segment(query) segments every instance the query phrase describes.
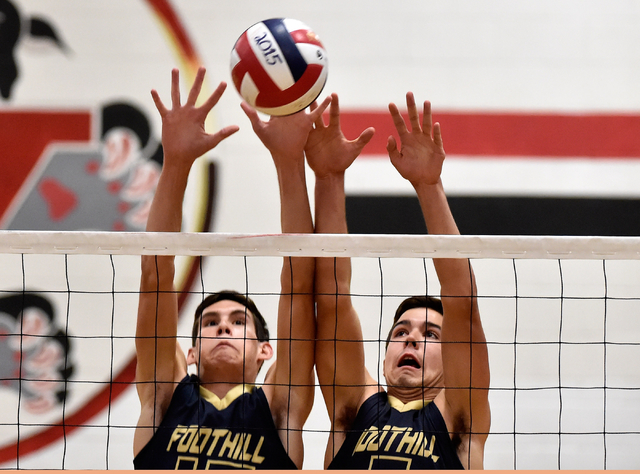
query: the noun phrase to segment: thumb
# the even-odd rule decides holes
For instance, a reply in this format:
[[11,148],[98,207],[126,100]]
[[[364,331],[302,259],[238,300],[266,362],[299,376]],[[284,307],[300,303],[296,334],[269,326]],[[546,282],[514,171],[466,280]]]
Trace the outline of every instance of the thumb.
[[375,133],[375,129],[373,127],[369,127],[361,133],[359,137],[356,139],[355,143],[359,151],[361,151],[370,141],[373,137]]
[[243,111],[249,119],[255,132],[262,124],[262,121],[259,116],[256,110],[247,103],[244,101],[240,104]]
[[223,128],[214,134],[207,135],[206,152],[212,149],[215,147],[223,140],[237,132],[240,128],[236,125],[231,125]]
[[358,141],[363,143],[363,146],[367,144],[373,137],[375,133],[375,128],[371,127],[368,127],[367,129],[362,132],[358,138]]
[[387,147],[386,148],[388,152],[390,158],[392,159],[396,158],[399,153],[397,146],[397,142],[393,136],[389,136],[387,143]]

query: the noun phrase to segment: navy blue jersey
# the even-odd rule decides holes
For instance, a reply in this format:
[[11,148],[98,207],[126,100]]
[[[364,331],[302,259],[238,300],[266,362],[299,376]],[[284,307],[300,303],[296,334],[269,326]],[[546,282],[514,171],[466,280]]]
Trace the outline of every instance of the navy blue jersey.
[[359,469],[363,470],[380,469],[392,470],[401,469],[463,469],[450,437],[444,420],[435,403],[429,402],[425,405],[420,401],[411,402],[406,405],[393,397],[388,397],[385,392],[379,392],[368,398],[361,406],[343,444],[330,464],[328,469]]
[[184,378],[175,389],[168,410],[154,435],[134,459],[134,468],[142,469],[297,469],[288,455],[278,435],[263,389],[239,385],[233,389],[222,399],[200,386],[197,376],[191,375]]

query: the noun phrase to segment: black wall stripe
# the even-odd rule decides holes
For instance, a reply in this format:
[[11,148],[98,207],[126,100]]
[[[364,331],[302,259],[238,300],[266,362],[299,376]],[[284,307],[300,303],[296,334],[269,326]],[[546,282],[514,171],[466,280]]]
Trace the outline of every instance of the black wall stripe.
[[[505,197],[483,197],[449,197],[449,203],[461,233],[471,235],[557,235],[640,236],[640,200],[636,199]],[[426,230],[417,197],[393,196],[347,196],[346,204],[349,232],[367,234],[423,234]]]

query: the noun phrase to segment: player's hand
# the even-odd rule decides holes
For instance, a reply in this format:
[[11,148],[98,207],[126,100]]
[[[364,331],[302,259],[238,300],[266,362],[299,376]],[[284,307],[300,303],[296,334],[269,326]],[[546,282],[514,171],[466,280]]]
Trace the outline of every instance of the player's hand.
[[242,102],[241,107],[249,119],[256,134],[273,156],[276,167],[286,166],[292,162],[301,164],[304,156],[304,146],[314,123],[331,102],[331,97],[327,97],[318,107],[308,112],[304,110],[288,116],[273,116],[267,121],[262,121],[255,109],[245,102]]
[[445,155],[439,122],[432,125],[431,103],[425,100],[423,107],[423,119],[421,125],[413,93],[407,92],[406,100],[411,130],[408,130],[404,120],[395,104],[389,104],[389,109],[401,143],[402,148],[398,149],[396,139],[392,136],[388,137],[387,149],[391,161],[394,166],[403,177],[411,182],[413,186],[438,184]]
[[[318,116],[314,123],[314,127],[309,134],[305,147],[305,151],[308,163],[317,177],[321,178],[330,175],[344,173],[360,153],[365,145],[369,142],[375,133],[375,129],[370,127],[363,131],[356,140],[347,140],[343,134],[340,125],[340,115],[338,94],[332,93],[329,119],[329,124],[325,125],[322,115]],[[316,107],[315,102],[311,107],[313,111]]]
[[226,87],[226,83],[221,82],[208,99],[200,106],[195,105],[201,90],[205,74],[205,67],[200,67],[185,104],[181,104],[178,68],[172,70],[171,93],[171,108],[169,109],[164,105],[156,89],[150,92],[162,119],[162,142],[165,159],[165,166],[177,165],[190,167],[196,159],[215,147],[224,139],[238,131],[239,127],[235,125],[226,127],[213,134],[206,133],[204,124],[207,115],[218,102]]

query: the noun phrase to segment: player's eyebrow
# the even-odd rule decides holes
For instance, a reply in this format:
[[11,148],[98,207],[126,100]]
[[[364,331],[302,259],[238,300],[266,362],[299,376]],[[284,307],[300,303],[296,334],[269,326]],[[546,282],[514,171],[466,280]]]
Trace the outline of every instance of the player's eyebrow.
[[[412,326],[412,322],[409,320],[405,320],[400,320],[395,323],[393,327],[393,331],[394,330],[399,327],[403,326],[406,327],[410,327]],[[421,326],[424,326],[424,324],[421,324]]]
[[394,325],[392,329],[394,330],[399,327],[402,326],[410,326],[410,323],[406,320],[398,320]]
[[[406,327],[411,327],[412,323],[408,320],[398,320],[394,325],[392,329],[392,332],[396,330],[396,328],[403,326]],[[426,323],[426,329],[436,329],[440,331],[442,330],[442,329],[441,325],[428,321]]]
[[442,326],[435,323],[427,321],[427,328],[435,328],[439,330],[442,330]]
[[[240,308],[232,310],[229,314],[229,317],[236,317],[240,316],[250,318],[252,318],[252,313],[247,309],[238,309]],[[201,316],[201,318],[214,317],[220,317],[223,312],[213,309],[215,310],[205,311]]]
[[242,316],[247,318],[251,318],[252,316],[251,312],[247,309],[241,310],[242,309],[238,309],[233,311],[230,313],[230,316]]

